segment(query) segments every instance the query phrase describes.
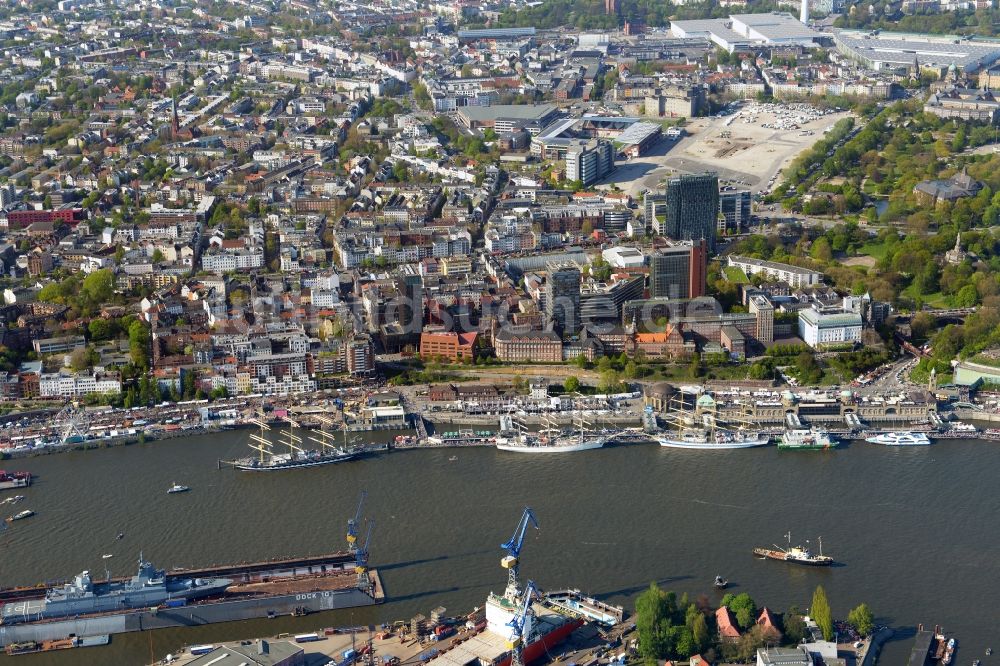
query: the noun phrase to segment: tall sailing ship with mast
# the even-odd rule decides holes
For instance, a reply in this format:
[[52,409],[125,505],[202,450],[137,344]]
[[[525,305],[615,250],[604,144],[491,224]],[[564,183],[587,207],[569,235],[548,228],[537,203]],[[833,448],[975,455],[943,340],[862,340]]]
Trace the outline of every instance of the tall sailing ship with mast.
[[[698,413],[697,406],[688,411],[685,407],[682,398],[672,400],[671,408],[663,417],[675,430],[664,437],[656,438],[662,447],[703,450],[751,448],[769,445],[770,435],[751,429],[749,421],[735,422],[736,427],[731,427],[734,423],[727,423],[725,427],[720,424],[714,411]],[[707,399],[714,407],[714,401],[706,394],[697,399],[698,404]]]
[[[232,461],[232,465],[237,469],[247,471],[273,471],[313,467],[343,462],[355,459],[363,455],[365,450],[359,447],[348,447],[346,441],[346,430],[343,431],[345,440],[340,447],[333,443],[334,436],[324,428],[336,426],[333,420],[324,415],[311,415],[324,427],[319,430],[313,430],[306,438],[320,447],[307,449],[303,439],[294,432],[298,424],[291,418],[287,419],[288,429],[279,433],[277,441],[273,442],[264,435],[272,429],[262,418],[250,420],[252,424],[258,426],[259,432],[250,434],[249,447],[258,454]],[[288,452],[275,452],[274,447],[280,445],[286,447]]]
[[537,433],[528,432],[524,423],[513,419],[512,424],[517,431],[496,438],[496,448],[501,451],[529,453],[562,453],[575,452],[600,448],[604,446],[606,440],[589,429],[590,424],[584,419],[583,411],[580,411],[578,420],[574,424],[574,432],[562,434],[551,417],[543,417],[543,429]]

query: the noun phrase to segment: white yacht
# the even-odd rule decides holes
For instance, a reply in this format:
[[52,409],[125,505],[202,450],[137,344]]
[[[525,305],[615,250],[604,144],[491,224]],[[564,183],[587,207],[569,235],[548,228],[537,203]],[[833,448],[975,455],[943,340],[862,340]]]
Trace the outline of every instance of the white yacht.
[[920,432],[887,432],[865,438],[867,442],[889,446],[920,446],[929,445],[931,441],[927,434]]

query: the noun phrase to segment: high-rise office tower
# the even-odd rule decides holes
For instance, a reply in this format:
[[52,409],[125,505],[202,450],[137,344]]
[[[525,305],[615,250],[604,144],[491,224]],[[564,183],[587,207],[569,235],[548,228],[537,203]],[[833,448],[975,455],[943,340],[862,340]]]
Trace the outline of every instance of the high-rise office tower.
[[655,298],[674,298],[683,299],[703,296],[706,290],[707,246],[706,241],[700,240],[683,242],[662,249],[650,256],[650,297]]
[[665,235],[673,240],[706,240],[709,252],[714,252],[719,212],[719,195],[718,176],[714,172],[694,175],[684,175],[669,179],[666,186]]
[[574,264],[563,264],[550,266],[545,288],[545,313],[547,319],[559,333],[564,335],[577,333],[580,327],[580,309],[581,275],[579,267]]

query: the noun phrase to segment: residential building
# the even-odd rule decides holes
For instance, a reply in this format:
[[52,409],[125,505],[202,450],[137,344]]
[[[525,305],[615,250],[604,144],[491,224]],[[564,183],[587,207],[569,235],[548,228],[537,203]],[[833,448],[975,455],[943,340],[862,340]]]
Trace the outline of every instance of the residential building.
[[749,298],[747,304],[749,313],[756,316],[756,336],[758,341],[763,345],[770,344],[774,339],[774,308],[768,298],[762,294],[755,294]]
[[704,295],[706,290],[707,260],[707,243],[704,239],[673,244],[656,252],[650,256],[650,297],[655,298],[695,298]]
[[731,611],[726,606],[721,606],[716,612],[716,623],[718,628],[719,638],[723,641],[735,641],[739,639],[741,635],[738,625]]
[[762,274],[773,280],[784,282],[794,288],[801,288],[819,285],[822,281],[823,273],[792,265],[729,254],[727,258],[727,265],[742,270],[748,276]]
[[101,375],[97,374],[53,373],[42,373],[39,378],[39,397],[57,397],[68,398],[81,397],[93,394],[115,394],[121,392],[121,381],[119,376],[114,374]]
[[370,335],[362,334],[356,334],[342,346],[343,352],[346,357],[346,370],[353,375],[367,375],[375,372],[375,355],[374,342]]
[[675,240],[706,240],[710,254],[714,252],[719,213],[719,200],[718,177],[716,173],[686,175],[671,178],[667,181],[665,207],[664,235]]
[[567,149],[565,159],[567,181],[578,181],[587,186],[603,178],[614,169],[614,145],[609,141],[600,139],[588,142],[579,141]]

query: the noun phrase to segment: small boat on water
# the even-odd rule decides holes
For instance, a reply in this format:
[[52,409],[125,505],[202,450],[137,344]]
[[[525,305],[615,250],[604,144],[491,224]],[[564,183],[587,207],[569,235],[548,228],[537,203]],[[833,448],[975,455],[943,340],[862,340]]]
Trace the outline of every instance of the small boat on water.
[[728,585],[728,579],[723,578],[720,574],[715,577],[714,586],[718,589],[725,589]]
[[26,510],[8,517],[5,521],[9,523],[16,521],[25,519],[35,515],[35,512],[31,510]]
[[12,497],[6,498],[0,503],[5,504],[15,504],[25,499],[25,495],[17,495]]
[[173,494],[186,492],[190,490],[190,487],[184,485],[178,484],[175,482],[167,491],[168,494]]
[[944,654],[941,660],[942,666],[948,666],[952,662],[957,643],[955,638],[949,638],[945,646]]
[[453,455],[447,459],[451,462],[457,461],[458,459],[458,457]]
[[116,537],[116,540],[121,540],[124,538],[125,534],[124,532],[119,532]]

